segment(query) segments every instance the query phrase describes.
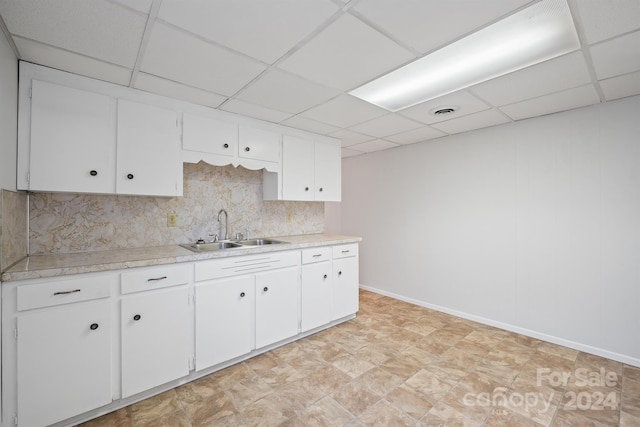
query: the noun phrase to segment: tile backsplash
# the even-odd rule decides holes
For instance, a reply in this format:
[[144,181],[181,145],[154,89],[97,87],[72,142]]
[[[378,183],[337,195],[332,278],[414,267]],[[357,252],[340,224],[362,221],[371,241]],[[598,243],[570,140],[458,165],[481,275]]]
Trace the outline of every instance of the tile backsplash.
[[[320,233],[324,228],[324,204],[319,202],[264,201],[262,195],[262,171],[253,171],[242,168],[212,166],[202,162],[197,164],[184,163],[184,196],[175,198],[49,193],[34,193],[30,195],[29,212],[30,230],[29,234],[30,254],[64,253],[164,245],[191,242],[218,232],[217,214],[220,209],[225,209],[229,216],[229,235],[248,229],[251,236],[260,237]],[[168,213],[177,213],[177,227],[167,227]]]
[[27,255],[27,194],[4,190],[0,190],[0,270],[4,270]]

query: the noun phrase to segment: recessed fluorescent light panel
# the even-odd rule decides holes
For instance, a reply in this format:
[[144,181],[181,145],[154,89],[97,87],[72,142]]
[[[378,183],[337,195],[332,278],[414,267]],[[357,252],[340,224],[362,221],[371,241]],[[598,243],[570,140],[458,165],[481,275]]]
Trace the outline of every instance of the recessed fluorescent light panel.
[[579,49],[580,44],[569,8],[565,0],[544,0],[533,5],[451,44],[354,90],[350,94],[393,112],[448,94]]

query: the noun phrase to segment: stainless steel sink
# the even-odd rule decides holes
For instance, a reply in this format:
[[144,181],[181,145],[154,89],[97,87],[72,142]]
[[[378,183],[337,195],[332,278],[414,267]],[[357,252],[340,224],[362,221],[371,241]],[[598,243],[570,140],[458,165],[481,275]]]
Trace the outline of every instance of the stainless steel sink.
[[259,246],[276,244],[280,244],[285,243],[277,240],[267,239],[251,239],[247,240],[243,240],[236,242],[241,245],[246,246]]
[[239,244],[234,242],[223,241],[218,242],[200,243],[187,244],[179,245],[185,248],[195,252],[206,252],[222,250],[233,248],[243,247]]
[[247,239],[249,240],[233,241],[222,241],[203,243],[182,244],[181,246],[194,252],[207,252],[231,249],[235,248],[270,245],[286,243],[281,241],[270,239]]

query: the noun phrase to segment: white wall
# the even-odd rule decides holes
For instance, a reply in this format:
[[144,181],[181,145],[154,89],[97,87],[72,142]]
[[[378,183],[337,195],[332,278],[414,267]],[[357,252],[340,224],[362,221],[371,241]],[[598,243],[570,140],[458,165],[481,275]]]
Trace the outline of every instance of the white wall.
[[0,29],[0,188],[16,191],[16,167],[17,133],[17,103],[18,81],[18,61],[3,32]]
[[340,233],[362,236],[360,282],[383,293],[640,366],[640,340],[636,337],[640,326],[640,272],[640,96],[473,132],[343,160],[343,195]]

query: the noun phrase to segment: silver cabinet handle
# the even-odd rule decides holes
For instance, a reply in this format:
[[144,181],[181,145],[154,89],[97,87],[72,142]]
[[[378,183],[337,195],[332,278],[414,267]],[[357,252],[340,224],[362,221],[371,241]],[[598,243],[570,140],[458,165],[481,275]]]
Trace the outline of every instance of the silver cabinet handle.
[[315,254],[313,255],[314,259],[316,257],[320,257],[323,255],[321,254]]
[[340,252],[344,253],[348,253],[351,251],[349,250],[343,250]]
[[76,290],[64,291],[60,291],[56,292],[53,294],[54,296],[59,295],[63,295],[75,293],[81,292],[81,289],[74,289]]
[[158,281],[162,280],[167,279],[167,276],[163,276],[161,277],[155,278],[151,278],[147,280],[147,282]]

